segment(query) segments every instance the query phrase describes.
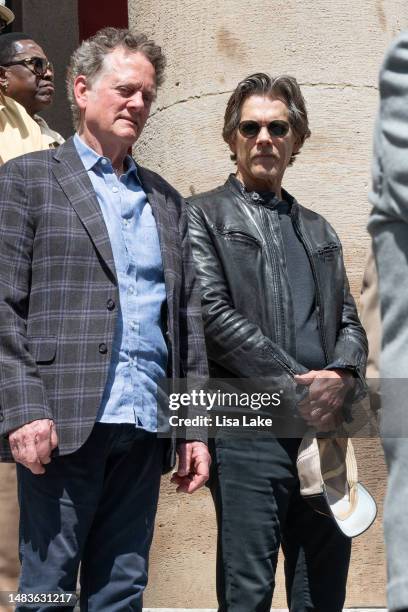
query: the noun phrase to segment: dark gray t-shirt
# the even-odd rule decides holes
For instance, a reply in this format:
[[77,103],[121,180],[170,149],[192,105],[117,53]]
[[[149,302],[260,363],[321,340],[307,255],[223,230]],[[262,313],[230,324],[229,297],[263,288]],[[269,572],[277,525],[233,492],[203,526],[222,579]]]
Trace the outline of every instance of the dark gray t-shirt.
[[285,201],[278,201],[274,193],[258,193],[258,202],[262,202],[267,211],[274,209],[278,212],[289,283],[293,305],[296,342],[296,355],[292,355],[300,364],[309,369],[323,369],[326,365],[325,357],[320,335],[316,310],[316,299],[315,284],[309,258],[303,245],[294,228],[290,213],[290,204]]

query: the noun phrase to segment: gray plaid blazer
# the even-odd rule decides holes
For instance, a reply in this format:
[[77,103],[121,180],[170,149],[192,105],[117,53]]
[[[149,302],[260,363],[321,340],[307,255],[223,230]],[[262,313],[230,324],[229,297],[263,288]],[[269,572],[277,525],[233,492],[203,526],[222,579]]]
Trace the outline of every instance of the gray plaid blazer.
[[[60,454],[70,454],[82,445],[92,430],[103,393],[109,367],[119,296],[113,256],[107,230],[94,190],[71,138],[56,150],[36,152],[14,159],[0,168],[0,456],[2,460],[12,460],[7,437],[8,432],[28,422],[43,418],[53,419],[57,427]],[[169,373],[173,378],[208,375],[201,317],[200,294],[196,281],[188,236],[185,206],[181,197],[162,177],[139,166],[139,175],[156,219],[162,255],[167,299],[167,312],[163,318],[169,347]],[[168,457],[167,468],[174,458],[174,443]],[[200,432],[190,432],[192,437],[202,439]]]

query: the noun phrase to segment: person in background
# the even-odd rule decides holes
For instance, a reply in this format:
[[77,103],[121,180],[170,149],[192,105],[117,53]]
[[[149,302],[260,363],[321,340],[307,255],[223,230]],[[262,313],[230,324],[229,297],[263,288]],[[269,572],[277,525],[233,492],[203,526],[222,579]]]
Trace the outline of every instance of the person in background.
[[381,395],[381,434],[388,470],[388,486],[384,509],[384,530],[387,558],[388,578],[387,589],[388,607],[391,612],[408,612],[408,520],[406,509],[408,498],[408,414],[407,410],[408,378],[408,301],[407,296],[408,274],[408,32],[404,31],[394,40],[386,53],[379,77],[380,105],[374,137],[374,154],[372,168],[373,183],[370,198],[373,207],[368,226],[373,239],[373,248],[377,265],[381,318],[382,341],[380,359]]
[[21,32],[14,32],[0,36],[0,78],[7,92],[7,96],[12,98],[21,105],[39,126],[42,134],[44,143],[48,143],[48,147],[56,147],[64,142],[63,137],[57,132],[51,129],[43,118],[38,113],[45,110],[52,104],[54,95],[54,76],[53,67],[40,46],[27,35]]

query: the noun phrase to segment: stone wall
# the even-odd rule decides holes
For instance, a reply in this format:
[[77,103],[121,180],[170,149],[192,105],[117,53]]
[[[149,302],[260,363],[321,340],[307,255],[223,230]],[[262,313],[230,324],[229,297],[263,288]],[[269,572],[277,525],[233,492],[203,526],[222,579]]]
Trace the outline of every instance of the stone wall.
[[35,40],[44,50],[50,60],[54,63],[55,93],[53,105],[42,114],[52,128],[58,131],[65,137],[70,136],[73,132],[71,117],[66,91],[65,82],[67,64],[72,53],[78,45],[78,19],[77,2],[70,0],[20,0],[18,17],[21,21],[21,29]]
[[[344,245],[346,265],[354,295],[358,297],[369,240],[365,229],[369,208],[367,193],[369,188],[372,133],[377,104],[377,75],[385,49],[394,36],[408,24],[408,6],[404,0],[348,0],[329,2],[325,0],[254,0],[250,3],[239,0],[213,0],[206,4],[199,0],[129,0],[129,24],[151,35],[164,46],[168,59],[167,79],[150,120],[136,148],[136,159],[162,174],[185,195],[216,186],[234,169],[221,136],[223,113],[230,93],[240,79],[255,71],[293,74],[300,82],[308,105],[312,134],[293,167],[288,170],[284,186],[303,204],[324,214],[336,228]],[[146,605],[153,607],[178,607],[215,608],[214,564],[216,535],[212,502],[204,490],[191,498],[177,496],[165,478],[163,485],[151,563],[151,585],[146,596]],[[385,470],[381,449],[377,440],[361,440],[356,442],[361,479],[380,501],[380,516],[373,528],[354,542],[347,603],[349,607],[384,606],[385,567],[381,523],[381,503],[385,488]],[[285,606],[282,574],[280,569],[274,606]]]

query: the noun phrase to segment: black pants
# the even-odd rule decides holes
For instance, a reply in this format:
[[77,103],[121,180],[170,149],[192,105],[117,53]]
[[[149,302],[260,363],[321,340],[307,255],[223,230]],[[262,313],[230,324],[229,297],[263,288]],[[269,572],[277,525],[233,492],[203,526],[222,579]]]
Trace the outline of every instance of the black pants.
[[[157,439],[156,435],[137,429],[133,425],[97,423],[85,444],[72,454],[54,458],[46,468],[46,474],[37,476],[21,465],[17,465],[19,486],[20,516],[20,555],[22,566],[19,591],[23,594],[36,594],[75,591],[80,560],[81,612],[105,612],[142,611],[143,592],[147,582],[148,557],[153,531],[163,460],[163,440]],[[59,606],[38,603],[35,607],[22,604],[17,607],[18,612],[72,611],[73,605]]]
[[218,528],[217,567],[217,593],[220,612],[269,612],[275,584],[275,574],[280,543],[284,552],[287,599],[290,612],[342,612],[352,542],[342,535],[330,519],[316,513],[300,496],[296,467],[297,451],[300,441],[296,439],[280,440],[259,437],[251,439],[225,438],[215,440],[212,447],[213,465],[210,486],[216,509]]

